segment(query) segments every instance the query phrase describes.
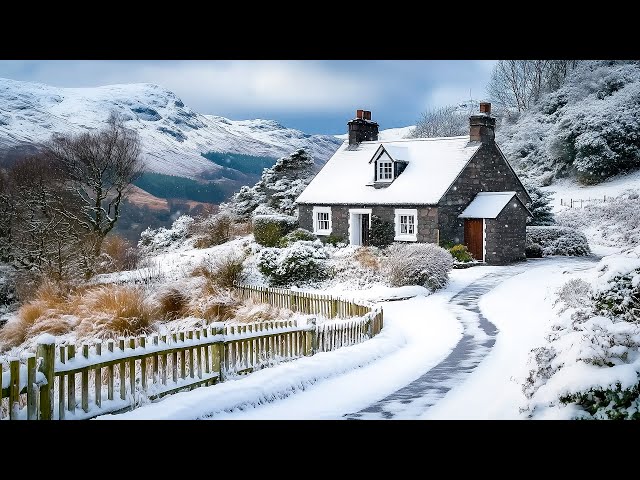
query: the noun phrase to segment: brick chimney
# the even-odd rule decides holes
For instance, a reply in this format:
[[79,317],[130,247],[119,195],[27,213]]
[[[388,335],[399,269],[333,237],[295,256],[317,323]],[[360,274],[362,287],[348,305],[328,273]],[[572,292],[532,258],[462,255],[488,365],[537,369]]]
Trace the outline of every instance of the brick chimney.
[[348,131],[349,145],[353,145],[358,144],[363,141],[378,141],[378,123],[371,121],[371,111],[359,109],[356,112],[356,118],[348,122]]
[[496,118],[491,116],[491,103],[485,102],[480,102],[480,113],[469,116],[470,130],[470,141],[479,141],[483,143],[491,143],[495,141],[495,126]]

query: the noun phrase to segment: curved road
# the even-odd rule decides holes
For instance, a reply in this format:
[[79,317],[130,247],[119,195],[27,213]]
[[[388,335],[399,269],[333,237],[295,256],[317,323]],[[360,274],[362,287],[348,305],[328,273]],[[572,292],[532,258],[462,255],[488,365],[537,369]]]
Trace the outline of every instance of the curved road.
[[508,278],[524,272],[531,265],[523,264],[498,272],[489,274],[472,283],[449,300],[451,308],[463,325],[463,337],[449,355],[439,364],[414,381],[377,402],[358,412],[345,415],[345,419],[403,419],[416,418],[441,399],[450,390],[464,381],[465,377],[472,373],[494,345],[497,332],[497,328],[483,316],[478,306],[478,301],[480,297]]

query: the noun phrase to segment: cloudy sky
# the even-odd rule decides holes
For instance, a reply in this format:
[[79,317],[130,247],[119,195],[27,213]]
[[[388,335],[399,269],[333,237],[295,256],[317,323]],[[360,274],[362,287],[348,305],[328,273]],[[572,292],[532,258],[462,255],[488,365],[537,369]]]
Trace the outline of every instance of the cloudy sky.
[[148,82],[158,84],[174,92],[189,106],[199,113],[220,115],[233,119],[264,118],[277,120],[284,125],[312,133],[336,134],[346,132],[346,124],[358,108],[368,109],[382,129],[414,124],[426,108],[461,102],[470,98],[480,100],[485,97],[485,90],[494,61],[485,60],[453,61],[434,60],[336,61],[303,60],[297,61],[268,60],[214,61],[59,61],[0,61],[0,76],[17,80],[41,82],[60,87],[87,87],[118,83]]

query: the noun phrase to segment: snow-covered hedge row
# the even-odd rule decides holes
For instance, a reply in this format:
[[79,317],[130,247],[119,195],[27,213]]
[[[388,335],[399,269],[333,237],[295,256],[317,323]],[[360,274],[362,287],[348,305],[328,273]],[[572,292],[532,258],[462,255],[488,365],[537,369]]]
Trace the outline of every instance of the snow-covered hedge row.
[[138,244],[141,253],[145,254],[165,251],[183,242],[189,234],[194,223],[194,218],[188,215],[182,215],[175,220],[169,229],[163,227],[156,229],[148,228],[141,233],[141,238]]
[[445,286],[448,282],[448,276],[453,267],[453,257],[447,250],[434,244],[414,243],[396,243],[387,248],[387,255],[382,264],[382,270],[391,286],[420,285],[436,290]]
[[569,405],[571,416],[581,418],[624,419],[640,419],[640,399],[638,389],[640,377],[640,249],[623,254],[605,257],[597,267],[597,277],[590,282],[578,279],[571,280],[560,289],[556,306],[558,316],[544,345],[532,351],[530,362],[532,368],[523,390],[529,401],[529,412],[534,414],[549,407],[554,408]]
[[603,203],[592,204],[583,208],[567,209],[556,214],[556,220],[559,225],[575,228],[586,232],[591,242],[613,246],[633,246],[640,245],[640,190],[628,190],[620,195]]
[[542,256],[558,255],[569,256],[582,256],[590,254],[589,246],[585,235],[577,230],[569,227],[547,226],[528,226],[526,229],[526,244],[528,252],[538,248],[536,245],[542,249]]

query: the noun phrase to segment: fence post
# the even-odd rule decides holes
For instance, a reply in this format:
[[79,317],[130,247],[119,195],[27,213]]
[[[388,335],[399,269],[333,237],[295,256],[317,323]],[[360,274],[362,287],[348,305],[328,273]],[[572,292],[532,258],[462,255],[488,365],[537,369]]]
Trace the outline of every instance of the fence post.
[[40,371],[44,374],[47,384],[40,387],[40,420],[49,420],[53,419],[53,400],[55,357],[55,339],[51,336],[47,336],[39,340],[37,348],[37,356],[42,358],[42,362],[40,366]]
[[[317,339],[316,318],[309,318],[307,321],[307,325],[308,329],[311,325],[314,329],[305,331],[305,349],[304,356],[310,356],[314,355],[317,348]],[[314,348],[314,336],[316,337],[315,341],[316,347]]]
[[[212,372],[219,372],[218,382],[224,382],[224,364],[223,360],[224,340],[220,340],[212,344]],[[217,335],[222,335],[224,331],[222,327],[217,326],[212,334]]]
[[36,380],[36,359],[35,355],[31,354],[27,356],[27,420],[37,420],[37,402],[36,395],[37,391]]
[[19,408],[20,380],[20,362],[18,357],[10,357],[9,360],[10,367],[9,384],[9,415],[11,420],[15,420],[18,419]]

